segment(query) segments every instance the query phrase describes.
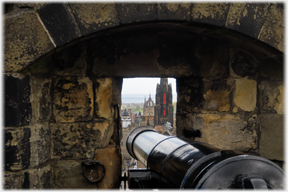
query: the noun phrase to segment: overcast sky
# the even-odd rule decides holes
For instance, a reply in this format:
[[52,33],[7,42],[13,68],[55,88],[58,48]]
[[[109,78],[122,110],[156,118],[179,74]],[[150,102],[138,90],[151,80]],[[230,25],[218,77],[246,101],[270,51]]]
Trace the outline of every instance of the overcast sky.
[[[160,85],[160,78],[124,78],[123,81],[122,90],[122,94],[148,94],[155,95],[156,93],[156,86],[158,82]],[[172,94],[176,94],[176,80],[173,78],[168,78],[168,84],[172,83]]]

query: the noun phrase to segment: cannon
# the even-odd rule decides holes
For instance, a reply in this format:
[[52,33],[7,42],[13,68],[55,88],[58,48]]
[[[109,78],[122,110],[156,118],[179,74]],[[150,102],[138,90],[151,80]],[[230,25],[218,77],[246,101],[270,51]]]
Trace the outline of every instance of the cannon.
[[135,159],[141,162],[147,169],[128,169],[128,185],[129,189],[219,189],[256,189],[260,190],[267,189],[284,189],[285,177],[284,171],[277,165],[271,161],[261,157],[252,155],[246,155],[240,152],[229,150],[221,150],[209,144],[201,142],[188,142],[175,136],[166,136],[159,133],[152,127],[147,126],[145,127],[138,127],[132,130],[129,134],[126,141],[127,152]]

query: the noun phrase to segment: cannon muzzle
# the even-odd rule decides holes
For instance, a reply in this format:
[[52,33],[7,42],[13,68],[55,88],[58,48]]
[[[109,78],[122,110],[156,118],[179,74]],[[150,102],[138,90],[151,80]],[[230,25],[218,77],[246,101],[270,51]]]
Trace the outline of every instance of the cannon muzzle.
[[126,146],[129,153],[133,158],[138,160],[148,169],[130,169],[128,173],[128,181],[130,189],[137,188],[170,189],[284,189],[284,184],[285,176],[283,170],[273,162],[258,156],[246,155],[236,151],[221,150],[211,145],[200,142],[187,142],[175,136],[167,136],[160,134],[152,127],[137,127],[130,132],[126,141]]

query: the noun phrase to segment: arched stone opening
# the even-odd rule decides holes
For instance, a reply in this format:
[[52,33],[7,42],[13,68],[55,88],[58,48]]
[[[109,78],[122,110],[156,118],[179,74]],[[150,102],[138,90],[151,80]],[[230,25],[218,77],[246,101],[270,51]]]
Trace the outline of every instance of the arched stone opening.
[[[191,140],[203,141],[224,149],[234,149],[262,156],[272,160],[283,161],[283,140],[279,139],[283,131],[283,56],[282,52],[264,43],[234,31],[200,23],[187,23],[182,21],[164,22],[154,21],[127,25],[105,30],[80,38],[42,55],[30,64],[14,72],[7,70],[5,77],[8,86],[15,86],[15,90],[6,94],[6,108],[12,116],[6,113],[5,135],[8,140],[7,148],[11,153],[5,165],[7,172],[7,184],[10,178],[17,178],[19,187],[54,188],[106,188],[117,187],[120,165],[119,138],[117,106],[121,103],[121,95],[122,77],[176,77],[178,98],[177,107],[177,134]],[[104,180],[97,185],[89,183],[82,175],[81,162],[88,159],[95,159],[104,163],[108,171]],[[271,145],[271,133],[278,135],[272,142],[279,142]],[[21,143],[18,148],[8,148],[13,146],[10,142]],[[197,130],[201,132],[201,137],[194,136]],[[24,101],[19,106],[16,101]],[[20,158],[13,156],[18,153]],[[33,185],[39,181],[39,186]],[[17,121],[13,118],[16,113]]]

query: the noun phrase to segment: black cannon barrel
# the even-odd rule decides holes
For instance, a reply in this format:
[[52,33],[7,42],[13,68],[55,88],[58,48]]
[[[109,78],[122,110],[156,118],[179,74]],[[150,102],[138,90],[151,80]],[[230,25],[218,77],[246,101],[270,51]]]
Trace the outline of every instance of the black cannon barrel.
[[[138,160],[152,173],[149,177],[158,180],[157,188],[200,189],[284,189],[284,181],[285,176],[283,170],[276,164],[268,160],[258,156],[247,155],[234,151],[221,150],[211,145],[200,142],[195,142],[189,143],[174,136],[167,136],[160,134],[152,127],[137,127],[131,131],[126,140],[126,146],[129,153],[132,157]],[[131,170],[131,174],[136,175],[136,171]],[[144,174],[143,170],[140,170],[141,174]]]

